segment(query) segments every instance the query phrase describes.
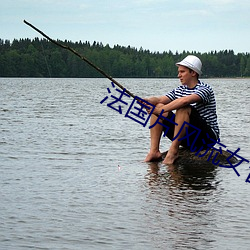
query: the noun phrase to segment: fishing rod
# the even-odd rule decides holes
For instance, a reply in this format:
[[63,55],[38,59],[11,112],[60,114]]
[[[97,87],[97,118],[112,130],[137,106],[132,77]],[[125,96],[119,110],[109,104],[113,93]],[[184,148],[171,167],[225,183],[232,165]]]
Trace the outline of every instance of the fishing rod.
[[95,69],[104,76],[110,80],[120,88],[123,90],[125,89],[125,92],[132,97],[135,98],[135,95],[133,94],[122,86],[121,84],[114,79],[101,69],[95,65],[89,60],[84,56],[79,54],[77,51],[72,48],[68,46],[66,46],[51,38],[43,32],[34,26],[30,23],[25,20],[24,19],[24,23],[29,26],[35,30],[51,42],[60,47],[64,49],[68,50],[90,65],[92,67]]

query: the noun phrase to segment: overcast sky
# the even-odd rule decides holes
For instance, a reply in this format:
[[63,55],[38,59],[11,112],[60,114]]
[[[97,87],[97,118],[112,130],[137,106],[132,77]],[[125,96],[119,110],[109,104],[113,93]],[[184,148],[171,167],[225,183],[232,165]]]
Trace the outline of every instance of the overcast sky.
[[0,38],[12,40],[12,39],[42,37],[28,26],[23,23],[24,19],[40,29],[49,36],[55,39],[77,41],[97,41],[112,46],[116,44],[146,49],[162,52],[171,50],[173,52],[186,50],[190,51],[209,52],[213,50],[220,50],[231,49],[237,52],[250,52],[250,0],[244,0],[151,0],[41,0],[0,0]]

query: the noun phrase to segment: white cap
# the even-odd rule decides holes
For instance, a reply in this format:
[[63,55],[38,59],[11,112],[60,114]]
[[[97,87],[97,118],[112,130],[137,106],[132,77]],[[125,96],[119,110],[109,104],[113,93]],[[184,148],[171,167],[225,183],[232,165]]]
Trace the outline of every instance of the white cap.
[[202,64],[201,60],[197,57],[193,55],[189,55],[180,62],[176,63],[176,66],[184,66],[191,69],[200,75],[202,74],[201,67],[202,69]]

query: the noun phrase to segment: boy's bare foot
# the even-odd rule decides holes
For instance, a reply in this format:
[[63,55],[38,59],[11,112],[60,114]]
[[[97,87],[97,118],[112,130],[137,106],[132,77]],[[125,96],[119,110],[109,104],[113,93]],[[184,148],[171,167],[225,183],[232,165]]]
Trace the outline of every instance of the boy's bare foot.
[[156,161],[160,159],[161,159],[162,155],[160,152],[161,151],[152,152],[150,151],[146,157],[144,161],[145,162],[149,162]]
[[169,150],[165,158],[162,163],[165,164],[170,165],[174,163],[174,162],[178,157],[179,155],[177,150],[177,152],[173,152],[170,150]]

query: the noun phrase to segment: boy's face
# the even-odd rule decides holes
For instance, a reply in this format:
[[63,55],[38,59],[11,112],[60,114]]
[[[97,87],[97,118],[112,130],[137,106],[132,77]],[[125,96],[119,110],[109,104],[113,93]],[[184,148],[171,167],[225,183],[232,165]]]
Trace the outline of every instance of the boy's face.
[[180,81],[183,85],[187,85],[193,81],[194,77],[196,77],[196,73],[188,68],[184,66],[180,66],[182,65],[178,66],[178,77],[180,80]]

